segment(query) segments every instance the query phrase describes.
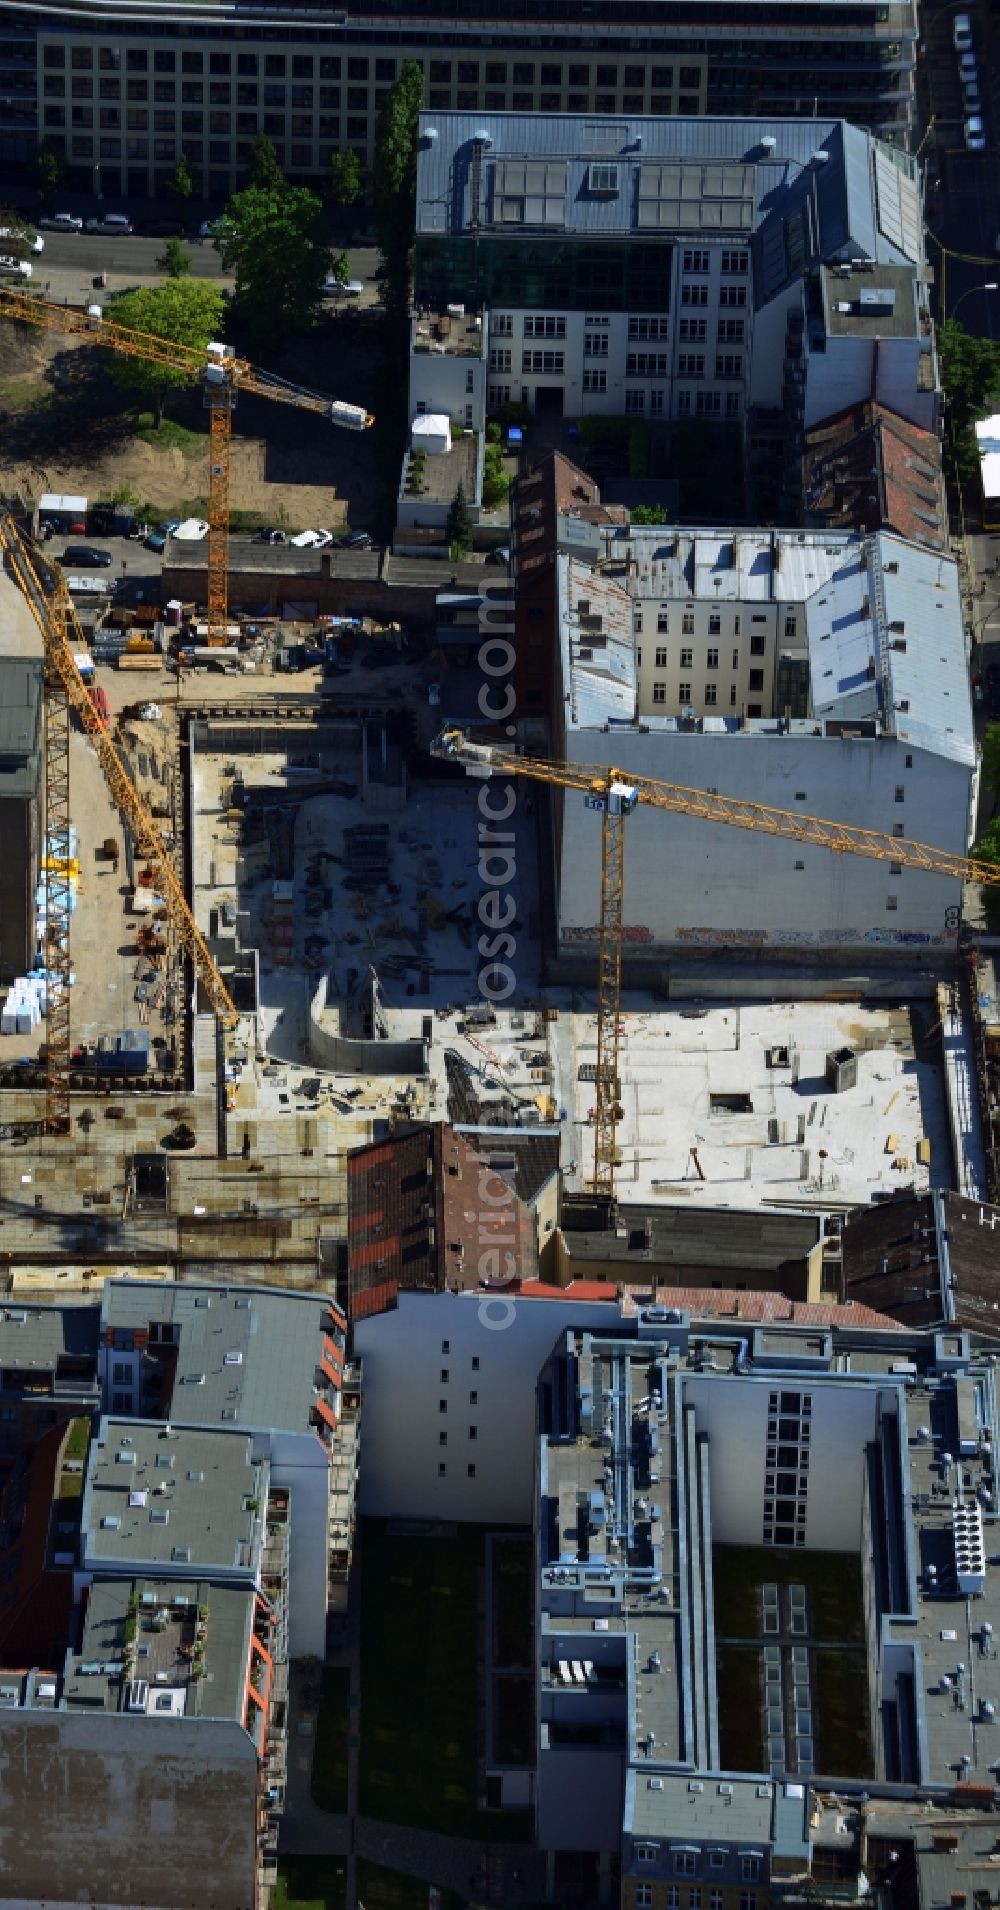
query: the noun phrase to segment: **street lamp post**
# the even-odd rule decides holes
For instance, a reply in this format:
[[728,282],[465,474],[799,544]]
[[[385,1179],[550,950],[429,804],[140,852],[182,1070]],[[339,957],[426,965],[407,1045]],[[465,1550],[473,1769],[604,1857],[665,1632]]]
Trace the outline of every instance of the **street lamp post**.
[[988,281],[968,288],[960,294],[954,305],[950,314],[951,319],[955,317],[962,303],[967,297],[980,292],[988,294],[996,292],[1000,287],[1000,282],[994,281]]

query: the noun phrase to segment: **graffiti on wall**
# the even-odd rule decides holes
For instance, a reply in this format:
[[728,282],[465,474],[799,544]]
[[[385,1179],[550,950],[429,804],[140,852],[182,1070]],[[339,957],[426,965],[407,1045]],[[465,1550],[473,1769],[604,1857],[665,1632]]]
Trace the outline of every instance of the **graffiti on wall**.
[[[598,925],[591,926],[562,926],[561,939],[565,942],[597,942],[600,937],[600,929]],[[654,939],[651,929],[643,925],[625,925],[622,932],[623,942],[627,944],[650,945]]]

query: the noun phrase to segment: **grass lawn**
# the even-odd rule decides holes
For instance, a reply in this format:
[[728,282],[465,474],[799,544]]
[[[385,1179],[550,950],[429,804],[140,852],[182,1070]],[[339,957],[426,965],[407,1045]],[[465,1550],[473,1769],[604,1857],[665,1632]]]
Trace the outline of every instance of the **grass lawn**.
[[270,1898],[272,1910],[344,1910],[344,1859],[320,1857],[279,1857],[277,1882]]
[[311,1781],[311,1793],[314,1802],[327,1811],[343,1814],[347,1807],[349,1705],[350,1673],[345,1669],[326,1668],[323,1673]]
[[809,1595],[810,1641],[833,1644],[863,1642],[864,1634],[861,1569],[859,1555],[807,1550],[721,1546],[713,1547],[714,1608],[717,1637],[755,1639],[762,1633],[759,1617],[759,1589],[764,1583],[787,1584],[795,1583],[805,1585]]
[[749,1647],[719,1646],[716,1660],[720,1759],[724,1769],[751,1771],[762,1771],[765,1767],[761,1706],[760,1661],[759,1650]]
[[206,454],[208,445],[207,432],[194,430],[170,418],[165,418],[157,429],[153,413],[138,413],[135,423],[135,436],[158,451],[180,450],[185,457],[194,459]]
[[389,1533],[383,1521],[365,1521],[361,1540],[362,1670],[359,1808],[363,1814],[446,1834],[520,1842],[531,1833],[527,1814],[482,1813],[477,1806],[478,1610],[485,1559],[485,1529],[462,1526],[450,1537],[406,1537]]
[[527,1764],[533,1762],[534,1744],[534,1685],[530,1676],[496,1676],[493,1681],[494,1707],[494,1734],[493,1755],[500,1764]]
[[[367,1910],[427,1910],[430,1886],[422,1880],[357,1859],[357,1897]],[[443,1910],[462,1910],[464,1899],[447,1890],[440,1890],[436,1900]]]
[[64,1459],[85,1459],[88,1449],[90,1436],[90,1420],[82,1416],[71,1421],[64,1450]]
[[492,1550],[493,1572],[493,1660],[496,1670],[529,1667],[533,1660],[532,1542],[528,1537],[493,1542]]
[[869,1734],[868,1695],[865,1654],[859,1651],[836,1651],[819,1649],[812,1656],[817,1726],[817,1753],[815,1761],[817,1770],[831,1776],[862,1779],[872,1775]]

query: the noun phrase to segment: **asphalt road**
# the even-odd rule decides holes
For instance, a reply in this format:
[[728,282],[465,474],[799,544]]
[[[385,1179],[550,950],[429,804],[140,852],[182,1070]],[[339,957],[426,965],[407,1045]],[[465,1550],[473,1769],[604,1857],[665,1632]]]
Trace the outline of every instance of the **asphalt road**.
[[[161,279],[156,263],[166,244],[165,238],[147,238],[137,234],[118,238],[81,233],[75,234],[44,232],[44,253],[32,257],[32,288],[73,304],[93,296],[95,276],[106,271],[109,291]],[[186,238],[182,242],[190,255],[192,276],[213,279],[228,287],[232,283],[212,242]],[[349,253],[351,274],[365,282],[364,305],[378,303],[378,287],[374,279],[379,256],[373,247],[355,249]]]
[[[983,292],[984,282],[1000,281],[997,239],[1000,228],[1000,178],[997,165],[1000,122],[1000,36],[988,6],[970,4],[987,148],[983,153],[968,153],[964,139],[965,106],[959,82],[957,56],[952,45],[952,21],[956,8],[951,5],[921,8],[921,61],[919,80],[926,133],[924,151],[928,182],[928,256],[936,274],[938,319],[957,314],[968,329],[984,336],[1000,338],[1000,292]],[[939,238],[946,252],[934,243]]]

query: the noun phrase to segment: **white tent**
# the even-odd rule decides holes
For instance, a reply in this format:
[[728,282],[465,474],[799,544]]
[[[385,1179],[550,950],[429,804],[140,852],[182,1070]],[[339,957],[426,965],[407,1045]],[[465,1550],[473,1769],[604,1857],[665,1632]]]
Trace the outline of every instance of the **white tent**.
[[446,414],[435,414],[429,413],[419,415],[414,418],[411,431],[411,450],[423,450],[429,455],[447,454],[452,449],[450,421]]

